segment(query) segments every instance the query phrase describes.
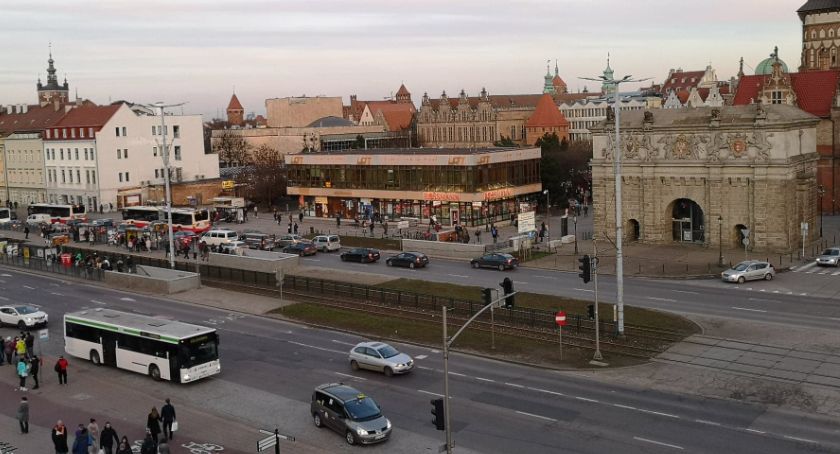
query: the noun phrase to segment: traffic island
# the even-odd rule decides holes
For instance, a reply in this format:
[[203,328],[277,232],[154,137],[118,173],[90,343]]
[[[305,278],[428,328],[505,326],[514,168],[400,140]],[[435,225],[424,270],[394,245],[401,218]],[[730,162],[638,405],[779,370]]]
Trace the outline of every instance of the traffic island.
[[196,273],[142,265],[138,265],[129,272],[105,271],[102,280],[111,287],[153,294],[172,294],[200,288],[200,276]]

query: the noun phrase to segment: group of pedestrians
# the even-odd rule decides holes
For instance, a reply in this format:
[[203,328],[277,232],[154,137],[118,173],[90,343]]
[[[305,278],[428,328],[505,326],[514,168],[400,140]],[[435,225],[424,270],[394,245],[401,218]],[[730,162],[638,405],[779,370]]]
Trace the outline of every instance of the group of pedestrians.
[[[90,418],[90,422],[86,425],[80,423],[74,433],[72,443],[68,436],[69,431],[63,422],[59,419],[51,431],[51,437],[56,454],[133,454],[132,444],[124,434],[121,438],[109,421],[101,429],[95,418]],[[154,406],[148,416],[144,437],[140,447],[140,454],[170,454],[168,441],[173,439],[174,433],[177,428],[175,408],[167,397],[159,413]],[[28,418],[29,410],[27,398],[23,396],[18,412],[22,433],[28,433]]]

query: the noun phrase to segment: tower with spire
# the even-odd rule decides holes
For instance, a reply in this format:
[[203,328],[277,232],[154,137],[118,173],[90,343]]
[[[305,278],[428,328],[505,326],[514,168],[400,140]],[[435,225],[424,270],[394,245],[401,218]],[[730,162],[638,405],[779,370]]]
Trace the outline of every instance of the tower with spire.
[[544,77],[544,84],[543,93],[551,94],[551,95],[555,94],[555,89],[553,83],[553,79],[550,70],[550,60],[547,60],[546,69],[546,73]]
[[39,77],[37,85],[37,90],[39,103],[42,107],[55,102],[62,104],[68,102],[69,98],[69,85],[65,76],[63,84],[59,84],[51,51],[51,43],[49,49],[49,55],[47,73],[47,83],[43,85]]
[[226,110],[227,118],[228,123],[232,126],[244,126],[244,108],[238,99],[234,91],[230,100]]
[[560,95],[568,93],[567,85],[566,84],[559,75],[559,69],[557,60],[555,60],[555,69],[554,76],[552,80],[552,84],[554,88],[554,95]]
[[[614,76],[614,72],[610,65],[610,57],[608,53],[607,65],[603,72],[603,76],[605,80],[613,81]],[[610,96],[614,94],[616,87],[614,84],[609,84],[605,82],[601,87],[601,92],[606,96]]]

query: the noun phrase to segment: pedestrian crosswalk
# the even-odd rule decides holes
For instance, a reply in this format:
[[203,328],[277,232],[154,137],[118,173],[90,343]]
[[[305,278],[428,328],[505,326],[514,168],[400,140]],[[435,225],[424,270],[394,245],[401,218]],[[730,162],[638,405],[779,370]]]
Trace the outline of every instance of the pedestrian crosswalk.
[[814,262],[810,263],[791,268],[791,272],[797,273],[812,274],[827,275],[836,276],[840,276],[840,269],[833,267],[825,267],[819,266]]

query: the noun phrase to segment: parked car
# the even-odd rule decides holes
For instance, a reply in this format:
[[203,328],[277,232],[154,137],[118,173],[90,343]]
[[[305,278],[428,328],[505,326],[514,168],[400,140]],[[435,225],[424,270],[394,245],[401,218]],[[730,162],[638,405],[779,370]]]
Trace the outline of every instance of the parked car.
[[290,254],[296,254],[300,256],[307,256],[314,255],[318,252],[314,244],[310,242],[305,242],[301,241],[287,246],[282,249],[282,252]]
[[348,444],[369,444],[381,442],[387,440],[391,433],[392,425],[390,421],[382,415],[381,410],[374,400],[358,390],[350,386],[338,383],[331,383],[317,386],[312,395],[311,405],[310,409],[314,424],[317,428],[327,427],[343,435]]
[[518,259],[509,254],[503,253],[491,253],[471,260],[471,266],[474,268],[479,268],[483,267],[496,268],[501,271],[508,269],[515,269],[519,264]]
[[732,282],[743,283],[749,280],[772,280],[776,272],[774,267],[768,262],[753,260],[740,262],[732,268],[721,273],[722,280],[725,282]]
[[342,261],[356,261],[362,263],[372,263],[378,261],[380,258],[380,254],[379,250],[370,248],[353,248],[348,251],[342,252],[340,257]]
[[400,266],[407,267],[412,269],[420,267],[426,267],[429,263],[429,259],[425,254],[418,252],[403,252],[386,259],[386,264],[389,266]]
[[115,225],[115,221],[113,219],[107,218],[104,218],[100,219],[96,219],[91,221],[91,224],[98,227],[112,227]]
[[278,247],[284,247],[305,240],[302,236],[295,234],[283,234],[276,238],[275,242]]
[[214,230],[210,230],[201,237],[201,241],[205,241],[208,246],[215,248],[225,243],[238,240],[238,235],[236,231],[225,229],[218,229]]
[[38,214],[31,214],[27,217],[26,222],[29,226],[36,226],[42,224],[52,224],[52,217],[48,214],[40,213]]
[[400,352],[395,348],[388,344],[377,342],[361,342],[351,349],[349,355],[350,364],[353,370],[366,369],[382,372],[387,376],[391,376],[395,374],[402,374],[410,372],[414,366],[414,361],[409,355]]
[[239,238],[246,243],[249,248],[254,249],[273,251],[275,247],[275,241],[272,235],[256,232],[247,232]]
[[831,247],[823,251],[821,255],[816,258],[816,264],[820,266],[831,266],[840,267],[840,247]]
[[245,256],[245,250],[250,248],[245,242],[236,240],[221,244],[218,248],[218,252],[222,254],[227,254]]
[[338,235],[319,235],[314,238],[313,241],[318,251],[325,252],[329,252],[339,250],[341,249],[340,239]]
[[181,249],[192,246],[190,245],[199,238],[194,232],[188,231],[179,231],[173,233],[173,237],[176,243],[176,248]]
[[14,306],[4,306],[0,307],[0,324],[11,325],[15,326],[20,330],[36,327],[41,325],[46,326],[48,322],[48,315],[35,307],[27,305],[18,305]]

